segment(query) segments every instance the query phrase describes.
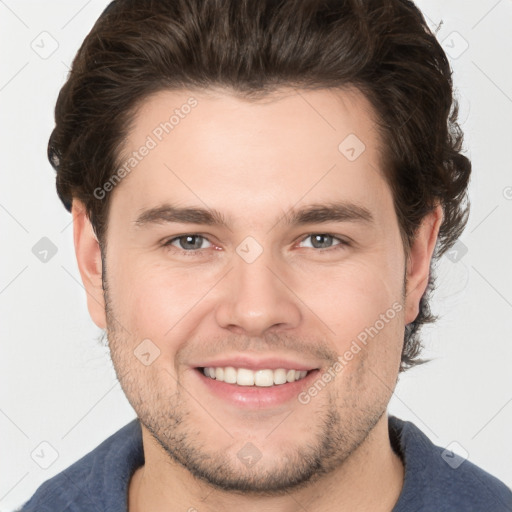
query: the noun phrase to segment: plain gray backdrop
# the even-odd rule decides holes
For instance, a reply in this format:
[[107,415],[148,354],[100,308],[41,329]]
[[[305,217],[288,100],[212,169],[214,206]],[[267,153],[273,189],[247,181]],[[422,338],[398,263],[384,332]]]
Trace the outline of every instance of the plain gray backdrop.
[[[42,482],[65,468],[135,417],[117,382],[105,348],[99,343],[100,330],[91,322],[73,250],[71,216],[56,197],[54,173],[46,158],[47,141],[53,126],[53,107],[75,52],[108,2],[104,0],[29,1],[0,0],[0,46],[2,50],[0,73],[0,137],[1,145],[0,228],[2,263],[0,267],[1,348],[0,427],[0,511],[12,510],[28,499]],[[426,354],[434,360],[401,376],[389,412],[414,422],[437,444],[477,464],[512,486],[512,370],[511,320],[512,316],[512,45],[512,0],[481,0],[477,2],[437,0],[417,1],[451,60],[467,154],[473,161],[473,175],[470,191],[472,207],[469,223],[457,246],[438,263],[438,289],[432,308],[442,317],[434,327],[424,331]]]

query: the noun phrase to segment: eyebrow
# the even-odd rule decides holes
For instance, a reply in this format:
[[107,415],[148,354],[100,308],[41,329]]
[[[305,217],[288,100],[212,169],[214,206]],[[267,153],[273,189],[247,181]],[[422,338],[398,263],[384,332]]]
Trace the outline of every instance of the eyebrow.
[[[313,223],[344,222],[358,222],[370,224],[374,222],[374,218],[371,212],[366,207],[349,202],[332,202],[324,204],[313,204],[298,210],[293,208],[282,216],[276,223],[282,221],[289,226],[296,226]],[[166,203],[160,206],[143,210],[134,222],[135,226],[140,228],[156,224],[174,223],[199,224],[211,226],[228,227],[227,218],[218,210],[193,207],[180,207]]]

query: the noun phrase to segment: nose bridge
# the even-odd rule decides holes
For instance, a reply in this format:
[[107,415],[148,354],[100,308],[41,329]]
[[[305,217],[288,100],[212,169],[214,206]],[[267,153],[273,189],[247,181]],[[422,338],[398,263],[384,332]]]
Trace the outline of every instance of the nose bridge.
[[283,329],[289,329],[295,327],[299,324],[301,317],[298,300],[287,286],[285,277],[282,271],[283,267],[270,250],[264,250],[261,246],[257,247],[252,240],[246,240],[240,244],[233,259],[233,270],[228,274],[228,278],[224,284],[225,288],[221,301],[217,309],[217,321],[222,327],[241,331],[248,335],[261,336],[267,329],[278,326]]

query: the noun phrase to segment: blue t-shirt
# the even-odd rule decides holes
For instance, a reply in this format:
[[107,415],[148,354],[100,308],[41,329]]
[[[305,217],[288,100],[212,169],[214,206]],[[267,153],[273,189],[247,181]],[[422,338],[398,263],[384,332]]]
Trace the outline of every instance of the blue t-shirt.
[[[406,470],[402,492],[392,512],[512,512],[512,492],[500,481],[467,460],[462,460],[452,453],[436,446],[412,423],[390,416],[389,421],[390,440],[394,450],[401,456]],[[136,469],[144,464],[141,428],[138,420],[133,420],[81,459],[59,474],[42,484],[31,499],[22,507],[21,512],[127,512],[128,483]]]

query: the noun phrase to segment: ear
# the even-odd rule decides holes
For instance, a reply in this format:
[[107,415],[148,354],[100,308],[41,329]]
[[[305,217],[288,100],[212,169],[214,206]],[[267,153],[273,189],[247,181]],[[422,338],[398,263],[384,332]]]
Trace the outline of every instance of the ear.
[[95,324],[102,329],[106,329],[106,323],[105,306],[102,283],[102,264],[100,246],[86,212],[85,207],[80,201],[73,199],[72,206],[74,245],[77,261],[82,280],[87,294],[87,304],[90,315]]
[[405,321],[406,324],[413,322],[419,314],[419,303],[428,285],[430,270],[430,265],[437,239],[440,227],[443,220],[443,211],[441,205],[437,205],[435,209],[425,216],[417,230],[416,235],[412,243],[407,261],[406,276]]

